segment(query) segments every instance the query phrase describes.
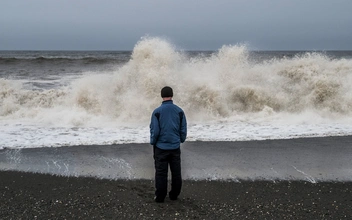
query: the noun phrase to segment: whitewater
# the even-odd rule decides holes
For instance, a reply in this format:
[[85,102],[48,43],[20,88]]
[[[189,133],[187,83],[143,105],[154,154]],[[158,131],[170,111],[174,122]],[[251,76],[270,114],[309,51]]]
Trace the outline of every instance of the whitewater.
[[161,38],[143,37],[135,46],[132,52],[120,54],[118,59],[108,53],[97,59],[87,52],[75,56],[67,52],[53,53],[37,52],[28,57],[15,52],[0,53],[0,149],[9,148],[26,148],[57,147],[83,145],[104,145],[149,142],[149,124],[151,112],[161,104],[160,89],[167,85],[174,89],[174,103],[184,109],[188,123],[188,134],[187,141],[240,141],[352,135],[352,58],[351,53],[337,57],[331,56],[326,52],[311,52],[292,53],[288,56],[276,56],[270,53],[255,56],[245,45],[225,45],[217,51],[192,53],[181,50],[169,42]]

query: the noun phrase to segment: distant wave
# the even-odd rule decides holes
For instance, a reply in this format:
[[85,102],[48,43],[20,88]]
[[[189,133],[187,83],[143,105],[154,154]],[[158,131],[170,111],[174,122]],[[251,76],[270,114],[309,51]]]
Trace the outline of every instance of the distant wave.
[[125,62],[129,59],[120,59],[120,60],[112,58],[100,58],[94,57],[74,58],[61,58],[63,57],[55,58],[47,57],[39,56],[41,57],[23,58],[1,58],[0,56],[0,65],[3,64],[14,64],[14,65],[22,63],[35,64],[35,63],[46,64],[51,64],[67,62],[72,63],[78,63],[95,64],[114,63],[118,63]]

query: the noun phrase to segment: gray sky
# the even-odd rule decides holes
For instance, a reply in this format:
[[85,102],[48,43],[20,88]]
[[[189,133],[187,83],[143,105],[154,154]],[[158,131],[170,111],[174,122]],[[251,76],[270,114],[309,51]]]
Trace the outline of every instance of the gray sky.
[[352,0],[347,0],[0,0],[0,50],[132,50],[135,44],[144,36],[148,35],[167,39],[179,49],[192,50],[216,50],[225,45],[246,44],[250,50],[352,50]]

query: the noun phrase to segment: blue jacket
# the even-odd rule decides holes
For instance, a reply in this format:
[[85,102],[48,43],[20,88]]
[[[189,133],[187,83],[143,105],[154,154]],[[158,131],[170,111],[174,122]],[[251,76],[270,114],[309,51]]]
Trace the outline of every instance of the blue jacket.
[[187,125],[186,118],[184,112],[181,108],[174,104],[172,100],[168,100],[162,102],[161,106],[155,109],[152,114],[151,118],[150,129],[150,144],[154,145],[161,149],[170,150],[179,148],[181,143],[185,141],[187,134]]

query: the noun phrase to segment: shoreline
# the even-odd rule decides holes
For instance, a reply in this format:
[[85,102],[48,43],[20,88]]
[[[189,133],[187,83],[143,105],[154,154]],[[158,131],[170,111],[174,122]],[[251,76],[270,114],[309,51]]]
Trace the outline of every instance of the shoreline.
[[280,181],[276,182],[262,181],[248,181],[236,182],[197,180],[183,180],[183,188],[179,200],[173,202],[167,198],[163,204],[154,203],[154,180],[117,180],[99,179],[91,177],[66,177],[47,174],[30,173],[14,171],[0,171],[0,196],[1,200],[0,213],[0,219],[83,219],[87,218],[108,219],[245,219],[340,219],[352,217],[352,182],[326,182],[312,183],[304,181]]
[[[334,181],[352,181],[351,171],[352,163],[351,157],[352,153],[352,136],[306,138],[253,141],[223,142],[186,142],[181,145],[181,159],[183,179],[195,180],[230,180],[234,181],[253,180],[261,180],[274,181],[278,180],[319,182]],[[0,151],[0,170],[11,170],[69,176],[91,176],[104,179],[145,179],[152,180],[154,176],[153,150],[150,144],[123,144],[121,145],[105,145],[71,146],[56,148],[5,149]]]

